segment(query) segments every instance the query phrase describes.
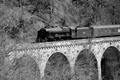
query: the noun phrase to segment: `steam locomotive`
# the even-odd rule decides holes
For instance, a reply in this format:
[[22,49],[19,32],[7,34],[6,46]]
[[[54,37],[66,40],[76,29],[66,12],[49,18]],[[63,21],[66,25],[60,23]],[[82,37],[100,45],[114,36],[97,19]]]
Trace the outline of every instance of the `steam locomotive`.
[[92,38],[105,37],[116,36],[120,35],[120,25],[104,25],[102,26],[98,26],[82,27],[75,28],[73,27],[64,27],[48,28],[41,28],[38,32],[37,39],[36,37],[36,42],[45,42],[54,41],[63,40],[78,39]]

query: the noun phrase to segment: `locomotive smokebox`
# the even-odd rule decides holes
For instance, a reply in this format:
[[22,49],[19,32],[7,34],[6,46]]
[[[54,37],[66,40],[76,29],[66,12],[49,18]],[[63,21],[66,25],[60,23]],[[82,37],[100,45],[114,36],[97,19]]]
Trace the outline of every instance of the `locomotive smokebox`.
[[47,33],[47,32],[45,28],[41,28],[37,33],[37,37],[36,42],[45,42],[46,41],[45,37],[46,39]]

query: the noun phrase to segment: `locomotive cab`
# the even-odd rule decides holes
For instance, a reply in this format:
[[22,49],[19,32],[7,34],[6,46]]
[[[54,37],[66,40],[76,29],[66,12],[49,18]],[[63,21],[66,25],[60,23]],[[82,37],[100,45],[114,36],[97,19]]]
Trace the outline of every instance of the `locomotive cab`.
[[71,27],[70,30],[70,34],[72,39],[75,39],[77,36],[76,31],[77,33],[77,28],[73,27]]

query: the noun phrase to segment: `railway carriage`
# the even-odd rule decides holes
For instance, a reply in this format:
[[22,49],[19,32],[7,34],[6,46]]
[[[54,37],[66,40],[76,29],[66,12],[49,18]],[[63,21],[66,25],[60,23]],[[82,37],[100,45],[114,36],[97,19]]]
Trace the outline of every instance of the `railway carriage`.
[[102,26],[92,26],[94,30],[93,32],[93,36],[96,37],[101,37],[114,36],[120,35],[120,25],[106,25]]

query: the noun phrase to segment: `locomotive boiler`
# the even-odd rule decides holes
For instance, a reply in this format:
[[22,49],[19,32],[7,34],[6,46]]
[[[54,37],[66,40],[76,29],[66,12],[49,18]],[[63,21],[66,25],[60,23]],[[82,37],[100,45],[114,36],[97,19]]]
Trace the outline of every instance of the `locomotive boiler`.
[[38,32],[38,33],[37,37],[36,42],[43,42],[56,41],[63,40],[78,39],[82,39],[91,38],[95,37],[93,38],[104,37],[116,36],[120,35],[120,25],[101,25],[103,26],[98,26],[82,27],[75,28],[73,27],[64,27],[48,28],[41,28]]

